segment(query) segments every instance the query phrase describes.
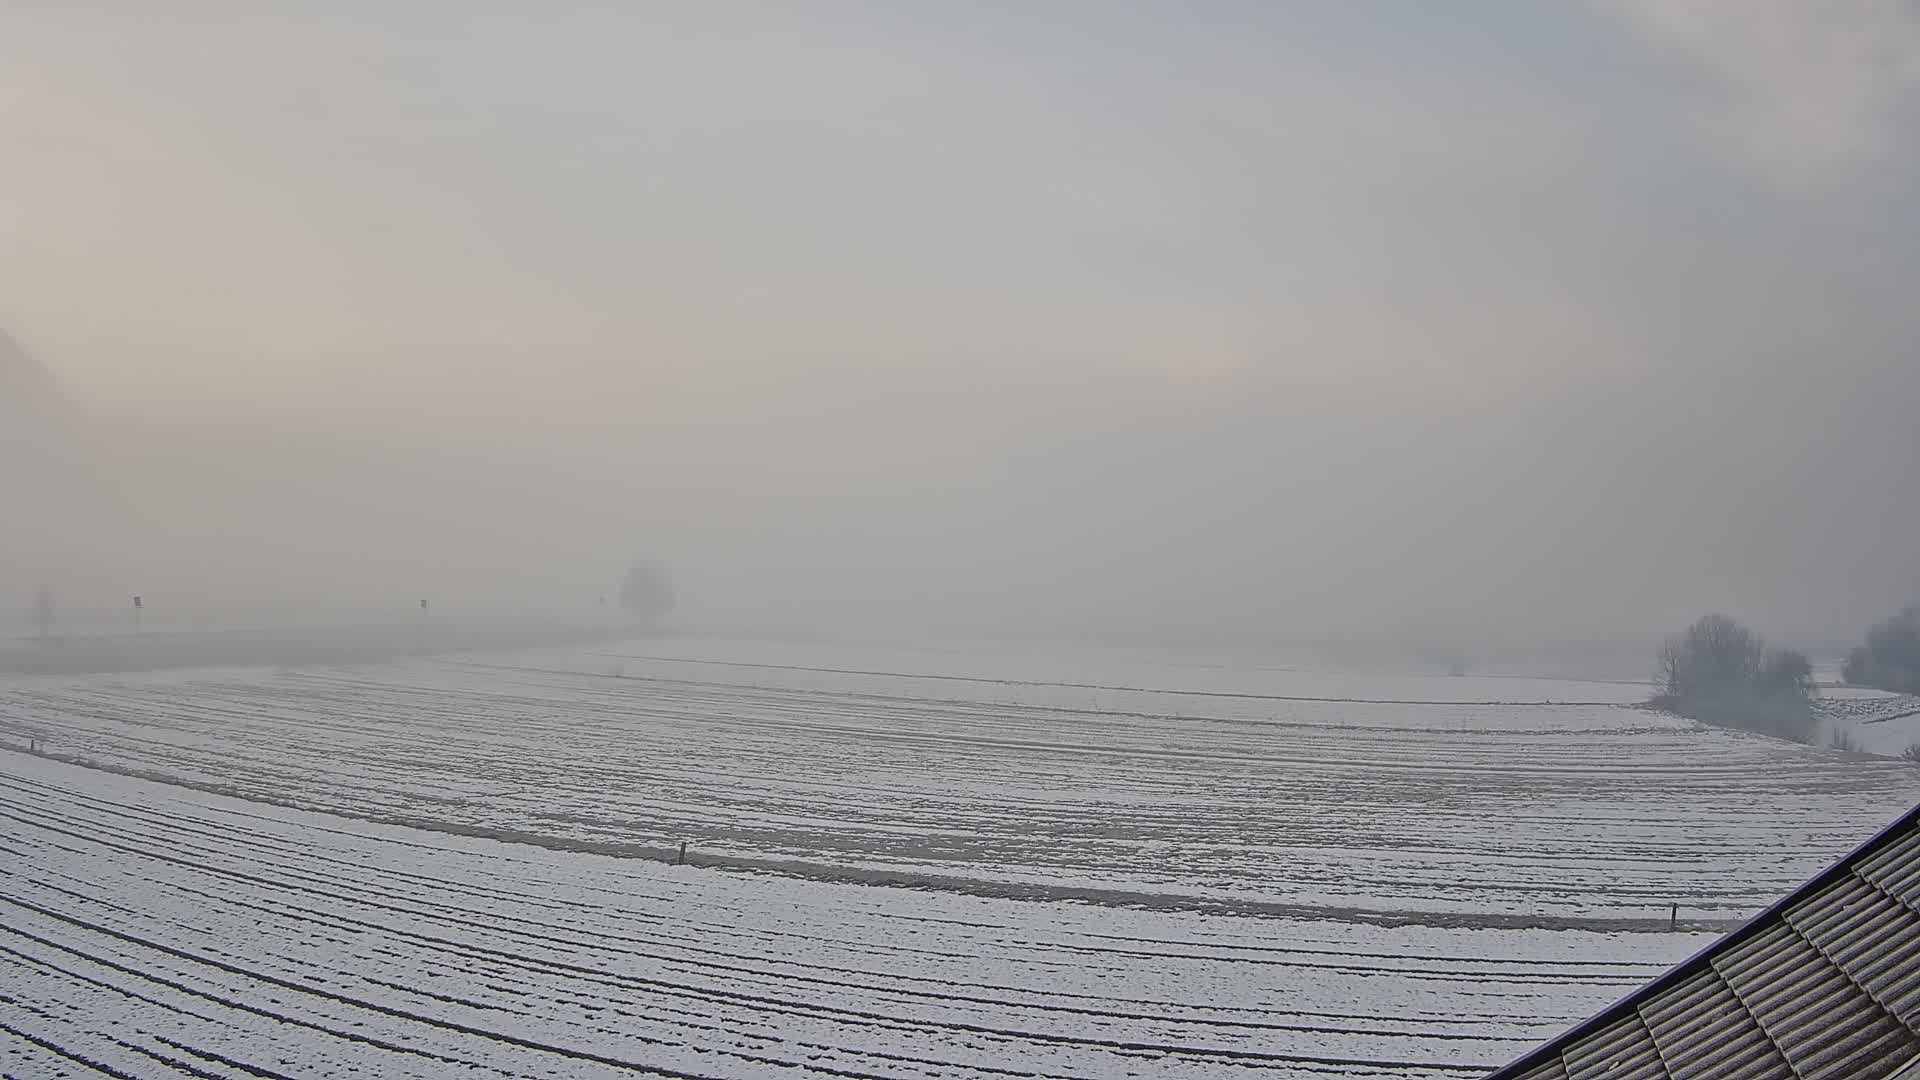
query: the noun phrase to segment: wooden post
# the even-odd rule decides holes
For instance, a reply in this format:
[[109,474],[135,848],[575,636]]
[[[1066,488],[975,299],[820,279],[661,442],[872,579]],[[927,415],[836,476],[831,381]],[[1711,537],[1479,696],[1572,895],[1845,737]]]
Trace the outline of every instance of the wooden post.
[[678,854],[676,860],[676,865],[682,865],[686,863],[687,842],[683,840],[679,845]]
[[1671,905],[1670,912],[1670,930],[1677,929],[1677,901]]

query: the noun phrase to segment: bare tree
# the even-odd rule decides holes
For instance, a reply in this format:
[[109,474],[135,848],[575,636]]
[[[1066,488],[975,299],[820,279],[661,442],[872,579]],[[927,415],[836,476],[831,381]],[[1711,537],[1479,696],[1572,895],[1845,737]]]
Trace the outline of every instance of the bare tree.
[[1769,653],[1762,637],[1725,614],[1707,615],[1663,643],[1657,658],[1663,691],[1654,703],[1677,714],[1720,725],[1741,728],[1802,742],[1809,741],[1817,723],[1810,704],[1814,691],[1812,666],[1805,654],[1791,649]]
[[1796,650],[1779,650],[1768,655],[1762,665],[1759,677],[1760,684],[1773,694],[1785,698],[1811,698],[1816,692],[1811,661],[1804,652]]
[[1728,615],[1712,614],[1699,619],[1681,634],[1666,640],[1660,652],[1660,673],[1667,695],[1682,700],[1718,696],[1752,684],[1760,673],[1765,657],[1765,640]]

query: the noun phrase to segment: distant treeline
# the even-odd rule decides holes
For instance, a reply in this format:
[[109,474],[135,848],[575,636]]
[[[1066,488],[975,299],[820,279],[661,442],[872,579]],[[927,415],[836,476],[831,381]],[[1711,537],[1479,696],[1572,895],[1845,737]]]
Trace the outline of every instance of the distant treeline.
[[1920,605],[1914,605],[1868,630],[1865,642],[1851,650],[1843,670],[1843,677],[1848,684],[1906,693],[1920,694]]

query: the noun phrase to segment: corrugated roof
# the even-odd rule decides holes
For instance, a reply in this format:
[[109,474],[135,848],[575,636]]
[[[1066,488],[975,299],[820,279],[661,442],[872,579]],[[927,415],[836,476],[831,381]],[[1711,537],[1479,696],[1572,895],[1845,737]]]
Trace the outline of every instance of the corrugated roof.
[[1920,841],[1920,807],[1916,807],[1845,858],[1748,923],[1603,1012],[1492,1074],[1487,1080],[1920,1080]]

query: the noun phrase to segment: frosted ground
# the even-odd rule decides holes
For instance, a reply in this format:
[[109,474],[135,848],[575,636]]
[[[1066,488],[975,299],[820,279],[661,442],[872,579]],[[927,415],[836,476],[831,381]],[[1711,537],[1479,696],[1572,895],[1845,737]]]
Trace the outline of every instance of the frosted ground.
[[[863,648],[719,638],[661,638],[349,667],[16,677],[0,682],[0,742],[43,753],[0,752],[0,1072],[26,1077],[108,1066],[128,1075],[538,1075],[1167,1076],[1466,1076],[1516,1054],[1701,946],[1723,921],[1749,915],[1920,798],[1920,768],[1704,728],[1634,707],[1645,686],[1532,679],[1417,677],[1273,669],[1245,656]],[[687,840],[694,866],[662,862]]]
[[1920,746],[1920,697],[1862,688],[1834,687],[1826,690],[1821,705],[1824,720],[1821,736],[1823,740],[1837,732],[1851,739],[1865,752],[1877,755],[1898,757],[1910,747]]

